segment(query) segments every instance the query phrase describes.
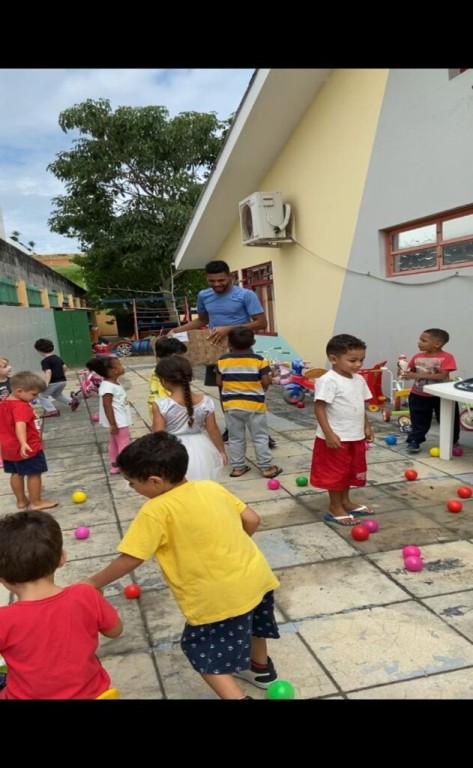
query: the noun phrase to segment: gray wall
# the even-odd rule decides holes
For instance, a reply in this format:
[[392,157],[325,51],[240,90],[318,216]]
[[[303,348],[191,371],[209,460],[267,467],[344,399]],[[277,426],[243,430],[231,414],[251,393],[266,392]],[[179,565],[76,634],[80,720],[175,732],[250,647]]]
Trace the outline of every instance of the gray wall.
[[371,365],[387,358],[392,371],[399,354],[411,355],[417,351],[417,340],[423,329],[438,326],[448,331],[452,340],[446,347],[457,359],[459,376],[473,377],[472,311],[473,289],[473,268],[447,270],[385,280],[384,240],[379,232],[383,229],[473,203],[473,69],[449,81],[447,69],[392,69],[390,73],[366,181],[364,194],[348,267],[364,275],[347,273],[334,333],[351,333],[364,339],[368,346],[366,364]]
[[0,275],[13,280],[22,279],[29,283],[38,287],[46,287],[50,290],[59,291],[65,293],[65,299],[70,294],[76,297],[81,297],[85,295],[85,291],[50,268],[44,265],[23,251],[0,239]]
[[0,355],[8,358],[13,368],[12,373],[16,373],[23,370],[28,370],[41,373],[41,357],[33,346],[35,340],[41,337],[50,339],[54,343],[56,351],[58,350],[58,343],[54,320],[54,309],[16,307],[0,305]]

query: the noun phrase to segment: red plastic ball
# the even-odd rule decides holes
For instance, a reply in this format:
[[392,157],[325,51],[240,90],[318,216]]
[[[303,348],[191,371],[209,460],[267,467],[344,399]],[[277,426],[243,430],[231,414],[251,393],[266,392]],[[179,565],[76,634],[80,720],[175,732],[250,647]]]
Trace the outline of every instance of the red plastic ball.
[[412,469],[407,469],[404,473],[405,478],[410,481],[416,480],[418,476],[418,474],[416,470]]
[[351,535],[354,539],[358,541],[362,541],[368,539],[370,535],[370,530],[362,524],[354,526],[351,530]]
[[461,498],[466,499],[471,497],[473,493],[472,489],[466,486],[462,486],[457,489],[457,495]]
[[462,456],[464,452],[462,447],[458,445],[454,445],[452,449],[452,455],[456,457]]
[[141,593],[141,586],[134,584],[128,584],[124,589],[124,595],[129,599],[135,599],[140,597]]
[[305,408],[305,403],[303,401],[299,401],[298,403],[297,401],[297,408],[301,409],[304,408]]
[[463,507],[462,503],[460,501],[456,500],[449,500],[446,505],[449,512],[456,513],[462,511]]

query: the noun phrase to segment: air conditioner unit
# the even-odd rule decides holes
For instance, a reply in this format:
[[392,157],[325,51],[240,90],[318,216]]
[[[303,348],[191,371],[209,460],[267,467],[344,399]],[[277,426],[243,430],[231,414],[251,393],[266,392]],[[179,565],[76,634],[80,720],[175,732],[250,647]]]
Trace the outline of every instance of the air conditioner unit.
[[282,193],[275,191],[270,192],[255,192],[240,202],[239,207],[242,241],[244,245],[274,246],[292,242],[292,239],[287,237],[286,229],[291,215],[291,205],[282,203]]

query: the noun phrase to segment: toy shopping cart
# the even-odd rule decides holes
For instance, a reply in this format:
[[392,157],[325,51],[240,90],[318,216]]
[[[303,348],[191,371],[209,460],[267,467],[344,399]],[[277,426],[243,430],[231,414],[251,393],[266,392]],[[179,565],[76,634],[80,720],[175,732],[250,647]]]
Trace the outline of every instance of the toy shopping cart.
[[380,409],[387,399],[382,390],[382,376],[385,365],[387,361],[385,360],[369,369],[361,369],[357,372],[363,376],[373,396],[368,402],[368,410],[373,411],[377,411]]

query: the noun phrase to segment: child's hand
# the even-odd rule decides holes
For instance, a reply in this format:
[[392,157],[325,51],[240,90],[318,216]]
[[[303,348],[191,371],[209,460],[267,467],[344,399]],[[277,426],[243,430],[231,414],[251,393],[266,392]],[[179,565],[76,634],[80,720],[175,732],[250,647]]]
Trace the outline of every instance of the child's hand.
[[326,444],[328,448],[333,448],[331,449],[340,448],[341,446],[341,442],[339,437],[336,433],[332,432],[327,435],[326,436]]
[[228,458],[225,452],[225,451],[221,452],[220,453],[222,460],[222,465],[225,466],[228,464]]
[[374,442],[374,434],[371,428],[366,428],[365,431],[365,440],[368,442]]
[[32,452],[32,451],[31,447],[26,443],[24,443],[20,445],[20,454],[22,458],[28,458],[28,453]]
[[119,430],[119,428],[115,425],[110,427],[110,432],[113,436],[114,435],[118,434]]

